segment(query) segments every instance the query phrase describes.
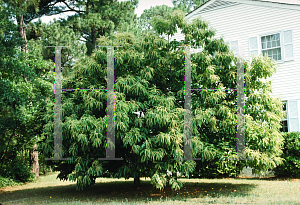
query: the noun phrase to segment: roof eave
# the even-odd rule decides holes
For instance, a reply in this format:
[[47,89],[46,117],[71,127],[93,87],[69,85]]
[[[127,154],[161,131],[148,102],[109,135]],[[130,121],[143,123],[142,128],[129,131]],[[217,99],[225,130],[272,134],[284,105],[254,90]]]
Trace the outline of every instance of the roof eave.
[[[256,5],[272,7],[281,8],[287,9],[300,10],[300,5],[298,4],[289,4],[277,2],[272,2],[256,0],[224,0],[226,1],[240,3],[248,4],[252,5]],[[201,11],[202,10],[217,0],[210,0],[195,9],[184,16],[186,17],[197,11]]]

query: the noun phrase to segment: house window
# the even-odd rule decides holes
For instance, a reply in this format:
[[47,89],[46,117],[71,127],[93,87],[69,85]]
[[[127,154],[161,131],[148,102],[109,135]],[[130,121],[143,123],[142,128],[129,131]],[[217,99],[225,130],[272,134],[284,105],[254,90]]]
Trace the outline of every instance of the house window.
[[238,55],[238,41],[237,40],[235,41],[225,41],[225,43],[229,45],[230,49],[232,50],[234,55]]
[[266,55],[271,58],[272,58],[277,61],[278,61],[282,60],[281,53],[282,53],[281,50],[280,37],[280,33],[279,33],[271,35],[263,36],[261,38],[262,53],[264,56]]
[[238,41],[231,41],[230,44],[230,46],[233,51],[234,55],[238,55]]
[[[279,130],[282,132],[288,132],[288,125],[287,116],[284,117],[286,118],[282,120],[282,128]],[[283,102],[283,110],[286,114],[287,112],[286,102]]]
[[272,35],[268,34],[251,37],[249,39],[249,59],[251,63],[252,61],[254,56],[259,55],[259,54],[266,55],[279,63],[281,62],[294,60],[293,43],[293,39],[292,30],[285,30],[287,31],[274,32]]

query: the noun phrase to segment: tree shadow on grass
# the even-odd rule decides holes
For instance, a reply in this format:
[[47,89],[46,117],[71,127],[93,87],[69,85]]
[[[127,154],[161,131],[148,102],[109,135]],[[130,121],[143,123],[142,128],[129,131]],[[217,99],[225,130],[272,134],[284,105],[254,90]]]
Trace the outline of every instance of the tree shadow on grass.
[[164,190],[155,189],[152,184],[151,186],[150,180],[141,180],[141,186],[137,188],[134,187],[133,181],[132,179],[127,181],[101,182],[96,182],[96,184],[82,191],[76,191],[76,184],[59,186],[51,186],[27,189],[0,192],[0,202],[4,204],[9,201],[17,200],[26,202],[26,204],[31,203],[42,203],[47,200],[47,201],[51,200],[56,202],[75,201],[88,201],[99,202],[107,201],[105,202],[114,201],[135,202],[139,201],[141,202],[173,200],[186,201],[187,199],[198,198],[202,198],[207,196],[214,197],[224,197],[240,195],[240,191],[243,192],[243,196],[246,196],[245,191],[246,190],[250,191],[257,186],[252,183],[247,183],[248,180],[244,183],[235,184],[221,181],[211,183],[203,182],[192,179],[194,182],[184,182],[180,191],[172,191],[168,185]]
[[247,180],[256,180],[271,181],[300,181],[300,179],[299,178],[285,177],[280,177],[272,176],[270,177],[239,177],[236,179]]

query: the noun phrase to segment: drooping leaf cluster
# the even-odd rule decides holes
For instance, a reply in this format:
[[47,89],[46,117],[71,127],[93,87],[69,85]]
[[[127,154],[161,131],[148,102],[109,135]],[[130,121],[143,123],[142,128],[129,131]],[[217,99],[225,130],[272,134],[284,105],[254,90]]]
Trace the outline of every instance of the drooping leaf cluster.
[[[188,177],[194,173],[199,173],[199,167],[212,160],[221,161],[220,165],[227,167],[235,163],[240,171],[246,165],[253,167],[256,172],[263,172],[274,167],[282,161],[279,156],[281,152],[280,147],[283,139],[279,131],[280,121],[283,116],[281,109],[281,101],[270,96],[270,82],[261,82],[261,78],[270,76],[275,72],[274,63],[270,59],[259,57],[254,59],[252,63],[245,62],[245,93],[247,97],[245,114],[246,126],[245,132],[246,142],[245,157],[255,159],[251,161],[233,161],[228,159],[236,156],[236,93],[224,90],[224,88],[235,88],[237,83],[236,79],[237,71],[236,65],[238,60],[229,49],[222,38],[218,39],[213,38],[215,31],[209,28],[205,20],[195,19],[190,25],[182,19],[184,14],[177,10],[164,20],[156,18],[153,21],[153,31],[145,32],[138,36],[127,32],[119,32],[110,37],[101,36],[98,40],[98,45],[122,45],[123,47],[115,49],[114,55],[115,77],[115,123],[116,157],[125,159],[121,161],[98,161],[98,157],[105,158],[107,122],[106,109],[107,92],[106,93],[107,57],[106,48],[99,48],[90,56],[83,56],[77,61],[69,75],[63,79],[63,88],[81,88],[102,89],[102,91],[85,91],[63,92],[63,157],[70,157],[71,161],[61,162],[58,167],[60,179],[77,181],[77,189],[81,190],[94,183],[96,178],[103,176],[107,173],[114,177],[135,178],[144,177],[151,177],[152,184],[157,188],[163,189],[167,184],[177,191],[182,185],[178,178],[179,174]],[[185,54],[183,49],[178,46],[183,44],[192,46],[201,45],[204,49],[200,52],[192,55],[192,89],[209,88],[217,88],[217,91],[204,90],[192,92],[193,135],[192,139],[193,157],[202,158],[202,161],[182,161],[177,159],[183,157],[184,121],[184,94]],[[41,147],[49,157],[53,152],[53,126],[54,115],[52,104],[46,118],[49,123],[45,126],[46,142]],[[180,28],[185,36],[184,40],[180,42],[175,41],[169,42],[159,36],[163,34],[174,35],[176,26]],[[133,112],[140,111],[145,112],[145,117],[138,118]],[[218,166],[219,172],[224,172],[223,168]]]

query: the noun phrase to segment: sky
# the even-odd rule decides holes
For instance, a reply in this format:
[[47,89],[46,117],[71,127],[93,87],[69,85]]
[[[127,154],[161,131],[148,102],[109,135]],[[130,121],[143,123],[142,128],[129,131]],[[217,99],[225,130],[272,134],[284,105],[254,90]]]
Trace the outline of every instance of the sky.
[[[150,9],[151,6],[163,5],[167,5],[168,6],[173,7],[171,0],[139,0],[138,8],[135,10],[135,14],[137,14],[137,17],[141,17],[140,16],[143,12],[146,9]],[[65,13],[58,15],[49,16],[45,16],[41,17],[42,22],[47,23],[49,23],[54,18],[58,19],[61,17],[65,17],[74,13],[75,12],[65,12]],[[124,1],[128,1],[126,0],[118,0],[119,2]],[[36,19],[32,21],[34,22],[38,20]]]

